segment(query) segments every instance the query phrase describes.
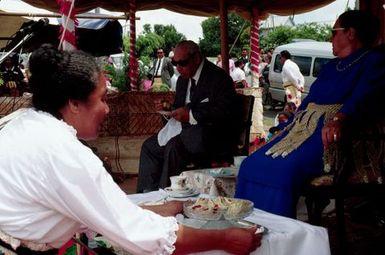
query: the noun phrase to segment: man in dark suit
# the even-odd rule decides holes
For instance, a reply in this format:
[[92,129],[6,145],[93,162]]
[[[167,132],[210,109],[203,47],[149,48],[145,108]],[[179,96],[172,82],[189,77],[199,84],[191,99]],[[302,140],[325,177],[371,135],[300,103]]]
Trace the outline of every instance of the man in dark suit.
[[157,85],[163,84],[161,83],[166,84],[170,87],[171,87],[171,77],[173,76],[174,72],[174,68],[169,58],[165,57],[163,48],[158,48],[157,51],[157,58],[153,61],[153,65],[151,69],[153,77],[153,84],[159,84]]
[[[162,147],[159,143],[162,137],[155,135],[146,140],[142,147],[140,158],[137,192],[145,192],[169,186],[169,176],[178,175],[184,170],[191,159],[204,159],[232,155],[236,146],[238,133],[238,126],[240,114],[240,105],[238,101],[231,77],[222,69],[218,67],[203,57],[197,44],[192,41],[182,41],[175,48],[172,63],[176,66],[180,76],[177,81],[175,102],[169,115],[174,119],[174,122],[182,128],[176,129]],[[156,110],[163,110],[168,109],[170,105],[165,102],[156,102]]]

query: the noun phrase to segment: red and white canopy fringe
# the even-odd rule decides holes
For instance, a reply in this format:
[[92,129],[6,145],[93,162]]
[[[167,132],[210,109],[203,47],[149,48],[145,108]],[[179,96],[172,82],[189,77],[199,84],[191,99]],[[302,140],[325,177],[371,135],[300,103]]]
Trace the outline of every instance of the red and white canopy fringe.
[[76,49],[76,43],[75,30],[78,25],[78,22],[75,16],[76,15],[74,5],[74,0],[57,0],[57,2],[60,7],[59,13],[62,15],[62,22],[60,28],[60,36],[59,49],[66,50],[72,50]]

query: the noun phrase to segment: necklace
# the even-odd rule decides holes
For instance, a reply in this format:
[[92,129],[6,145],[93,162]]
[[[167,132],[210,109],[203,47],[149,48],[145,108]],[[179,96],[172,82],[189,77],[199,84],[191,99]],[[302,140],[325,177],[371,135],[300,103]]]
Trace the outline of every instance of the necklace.
[[348,65],[341,67],[342,60],[341,62],[341,60],[337,63],[336,68],[336,69],[338,72],[342,72],[346,70],[355,64],[363,58],[369,51],[370,50],[368,50],[364,52],[350,63]]

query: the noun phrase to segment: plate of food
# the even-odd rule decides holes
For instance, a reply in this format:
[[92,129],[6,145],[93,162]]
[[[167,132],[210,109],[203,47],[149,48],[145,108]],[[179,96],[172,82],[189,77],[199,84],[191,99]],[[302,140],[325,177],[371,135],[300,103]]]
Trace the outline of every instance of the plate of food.
[[184,214],[188,217],[193,219],[204,220],[237,220],[242,219],[248,216],[252,213],[253,209],[253,202],[248,200],[231,198],[219,196],[215,198],[199,198],[194,201],[186,201],[184,204]]

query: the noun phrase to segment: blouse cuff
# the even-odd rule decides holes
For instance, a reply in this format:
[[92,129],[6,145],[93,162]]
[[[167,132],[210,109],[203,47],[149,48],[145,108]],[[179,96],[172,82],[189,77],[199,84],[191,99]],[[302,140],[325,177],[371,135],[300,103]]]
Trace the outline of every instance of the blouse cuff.
[[164,248],[165,251],[164,254],[172,254],[175,250],[175,244],[177,239],[177,235],[176,232],[178,231],[179,227],[177,221],[175,217],[167,217],[166,220],[167,218],[165,229],[169,229],[168,238],[167,236],[166,242]]

